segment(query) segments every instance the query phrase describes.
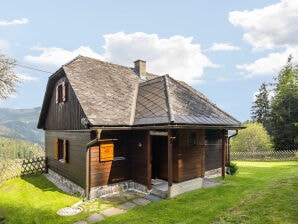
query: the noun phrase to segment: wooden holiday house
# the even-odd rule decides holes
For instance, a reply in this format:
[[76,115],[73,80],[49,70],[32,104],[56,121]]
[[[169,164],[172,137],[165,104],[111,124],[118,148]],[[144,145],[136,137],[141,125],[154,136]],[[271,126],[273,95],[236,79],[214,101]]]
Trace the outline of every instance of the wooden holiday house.
[[[48,178],[62,189],[68,192],[78,192],[89,198],[99,197],[110,193],[114,191],[132,189],[152,193],[160,191],[165,196],[171,196],[200,187],[202,178],[211,174],[225,175],[225,171],[228,135],[228,130],[241,128],[240,122],[214,105],[202,94],[185,83],[174,79],[167,75],[159,76],[146,72],[146,62],[139,60],[135,62],[135,66],[131,68],[86,57],[79,56],[62,67],[49,77],[38,124],[38,128],[45,130],[45,148],[48,164]],[[157,186],[166,182],[166,188],[159,190]]]

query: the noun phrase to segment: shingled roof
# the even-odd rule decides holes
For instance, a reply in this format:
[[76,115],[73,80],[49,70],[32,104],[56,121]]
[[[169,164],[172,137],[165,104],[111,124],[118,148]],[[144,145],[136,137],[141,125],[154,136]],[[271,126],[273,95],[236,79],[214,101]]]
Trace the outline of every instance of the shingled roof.
[[[49,82],[57,76],[64,72],[83,110],[91,125],[96,126],[135,126],[154,125],[177,124],[219,126],[227,126],[240,127],[240,122],[220,109],[209,101],[203,94],[197,91],[183,82],[174,79],[167,75],[160,76],[149,73],[146,74],[147,80],[141,79],[135,72],[133,68],[131,68],[86,57],[80,56],[65,65],[53,75],[50,77]],[[45,116],[47,108],[43,106],[41,116]],[[42,127],[43,120],[40,118],[38,127]]]

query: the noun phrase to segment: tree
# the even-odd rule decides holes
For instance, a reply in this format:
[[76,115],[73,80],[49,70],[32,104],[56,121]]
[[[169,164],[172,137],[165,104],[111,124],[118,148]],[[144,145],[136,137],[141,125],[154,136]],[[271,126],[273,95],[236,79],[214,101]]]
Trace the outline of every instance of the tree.
[[270,128],[269,127],[269,121],[270,107],[269,94],[265,83],[262,83],[261,87],[260,87],[259,91],[256,95],[256,99],[253,104],[251,111],[251,113],[252,121],[255,122],[262,123],[263,125],[269,133]]
[[243,125],[247,127],[245,129],[239,130],[238,135],[231,139],[231,151],[234,152],[239,151],[243,152],[247,151],[247,152],[268,151],[272,151],[272,144],[271,139],[269,135],[262,124],[261,123],[253,122],[248,122]]
[[16,87],[20,80],[19,78],[13,71],[14,66],[15,68],[16,62],[15,60],[6,58],[5,56],[0,54],[0,99],[5,99],[9,97],[12,93],[16,91]]
[[272,100],[271,107],[271,118],[272,134],[276,151],[277,150],[283,150],[298,149],[298,69],[297,65],[293,67],[292,60],[292,56],[289,56],[287,64],[280,72],[277,78],[276,77],[277,82],[274,89],[275,94]]

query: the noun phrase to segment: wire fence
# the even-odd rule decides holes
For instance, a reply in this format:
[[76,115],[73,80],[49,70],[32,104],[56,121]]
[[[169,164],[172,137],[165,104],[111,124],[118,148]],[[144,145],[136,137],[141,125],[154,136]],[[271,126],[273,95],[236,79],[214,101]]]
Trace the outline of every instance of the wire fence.
[[298,161],[298,151],[296,150],[287,150],[283,151],[266,151],[260,152],[262,151],[254,152],[231,152],[230,155],[230,160],[233,161],[237,160],[240,161]]

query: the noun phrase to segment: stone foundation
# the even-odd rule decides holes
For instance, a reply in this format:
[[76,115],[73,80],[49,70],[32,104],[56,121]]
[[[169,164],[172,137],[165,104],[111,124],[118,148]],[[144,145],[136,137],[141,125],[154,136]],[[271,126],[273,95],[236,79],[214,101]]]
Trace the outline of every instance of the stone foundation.
[[[89,195],[90,199],[99,198],[118,193],[118,192],[130,190],[146,194],[148,193],[148,191],[147,187],[141,184],[135,182],[131,180],[127,181],[121,182],[118,183],[109,185],[94,187],[90,189],[90,193]],[[67,193],[72,194],[76,194],[80,195],[84,197],[85,195],[85,189],[84,189],[66,178],[55,172],[49,169],[47,174],[44,174],[47,179],[49,180],[61,190]]]
[[217,168],[219,169],[215,169],[208,171],[206,171],[204,177],[208,178],[212,178],[219,177],[222,175],[222,168]]
[[85,190],[81,187],[77,185],[71,181],[57,173],[49,169],[47,174],[44,174],[47,179],[49,180],[61,190],[67,193],[72,194],[78,194],[82,196],[84,196]]
[[138,192],[146,194],[148,193],[148,191],[147,187],[143,185],[130,180],[128,181],[121,182],[114,184],[108,185],[95,187],[91,188],[90,193],[90,199],[96,198],[100,198],[105,197],[109,195],[118,193],[119,192],[123,192],[129,190]]

